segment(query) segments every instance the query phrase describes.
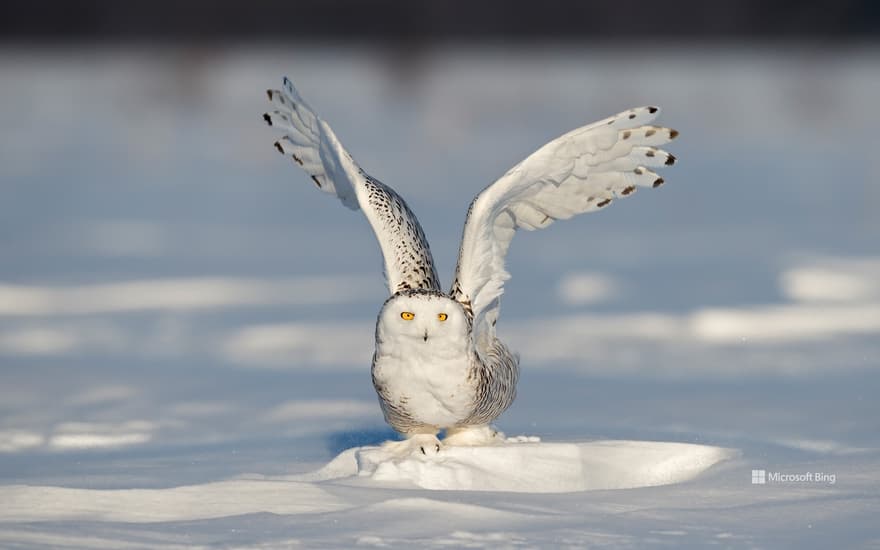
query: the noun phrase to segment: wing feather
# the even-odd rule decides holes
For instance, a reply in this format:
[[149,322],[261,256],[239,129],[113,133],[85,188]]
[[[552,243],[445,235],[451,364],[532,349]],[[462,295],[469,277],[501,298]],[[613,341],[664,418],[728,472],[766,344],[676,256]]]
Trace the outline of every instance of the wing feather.
[[640,187],[659,187],[665,180],[648,168],[675,164],[674,156],[658,148],[676,137],[678,131],[649,124],[659,115],[659,108],[650,106],[631,109],[597,122],[571,131],[545,145],[510,170],[476,197],[470,206],[464,228],[455,277],[449,293],[474,315],[474,335],[477,351],[485,354],[495,337],[494,326],[497,319],[504,282],[510,277],[504,266],[505,257],[516,229],[534,230],[547,227],[557,220],[605,208],[615,199],[630,196]]
[[286,76],[281,90],[267,90],[267,96],[274,110],[262,115],[267,124],[283,131],[284,135],[274,144],[278,151],[289,158],[308,173],[314,183],[321,191],[334,195],[348,208],[363,211],[374,232],[383,255],[386,281],[392,294],[404,289],[421,288],[440,291],[440,284],[426,237],[417,219],[403,199],[391,188],[366,174],[343,147],[328,124],[314,113]]

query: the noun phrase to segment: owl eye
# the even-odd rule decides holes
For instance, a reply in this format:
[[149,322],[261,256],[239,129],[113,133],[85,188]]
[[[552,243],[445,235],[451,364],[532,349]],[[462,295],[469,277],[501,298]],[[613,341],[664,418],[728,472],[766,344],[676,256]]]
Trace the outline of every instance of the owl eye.
[[446,313],[439,313],[438,316],[438,320],[442,322],[447,320],[448,316]]
[[415,316],[415,314],[411,312],[405,311],[401,313],[401,318],[408,321],[413,320]]

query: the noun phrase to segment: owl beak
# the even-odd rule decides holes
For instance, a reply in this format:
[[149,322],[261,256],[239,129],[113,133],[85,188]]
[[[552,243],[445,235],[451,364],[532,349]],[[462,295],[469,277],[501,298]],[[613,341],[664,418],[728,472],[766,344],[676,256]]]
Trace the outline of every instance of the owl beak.
[[428,332],[426,329],[423,338],[424,342],[427,342],[428,336]]

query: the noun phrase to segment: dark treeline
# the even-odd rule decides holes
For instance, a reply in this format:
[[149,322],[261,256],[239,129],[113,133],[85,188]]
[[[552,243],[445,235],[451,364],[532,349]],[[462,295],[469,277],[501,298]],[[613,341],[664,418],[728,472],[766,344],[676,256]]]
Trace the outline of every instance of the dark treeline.
[[686,40],[731,40],[749,38],[768,40],[827,41],[854,41],[875,40],[880,34],[880,3],[869,0],[768,1],[764,0],[662,0],[656,1],[478,0],[290,0],[283,2],[260,0],[245,2],[226,0],[152,0],[143,2],[118,0],[64,1],[45,0],[0,2],[0,35],[4,41],[180,40],[185,41],[239,40],[256,41],[368,41],[372,42],[513,41],[545,40],[576,41],[681,39]]

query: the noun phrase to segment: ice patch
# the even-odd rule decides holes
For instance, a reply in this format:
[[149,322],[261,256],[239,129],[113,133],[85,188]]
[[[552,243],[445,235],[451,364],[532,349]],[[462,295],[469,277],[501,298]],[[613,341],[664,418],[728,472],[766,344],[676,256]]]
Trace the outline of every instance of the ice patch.
[[348,483],[443,490],[496,491],[531,493],[553,493],[634,488],[672,484],[692,479],[717,463],[733,456],[735,451],[718,447],[683,443],[640,441],[600,441],[573,443],[508,442],[487,446],[448,446],[436,455],[413,454],[405,457],[397,457],[380,447],[361,447],[345,451],[319,471],[299,477],[303,481],[337,480]]
[[44,436],[41,434],[24,430],[0,430],[0,453],[5,453],[16,452],[42,446],[45,440]]
[[[105,352],[125,350],[130,350],[132,342],[136,341],[133,334],[127,334],[120,326],[107,322],[78,320],[64,323],[31,322],[23,326],[14,326],[8,329],[0,327],[0,354],[31,356],[61,356],[95,350],[100,350]],[[2,289],[0,289],[0,303],[2,300]],[[0,310],[5,306],[0,305]],[[4,312],[0,311],[0,317]]]
[[151,422],[138,420],[134,420],[117,424],[70,422],[59,425],[48,442],[49,447],[54,450],[78,450],[102,448],[113,448],[146,443],[152,439],[157,426]]
[[795,267],[784,272],[780,278],[780,286],[785,294],[792,300],[810,302],[860,302],[880,300],[880,258],[823,258],[812,264]]
[[880,304],[869,303],[865,304],[830,306],[790,305],[727,309],[705,309],[692,316],[691,325],[693,335],[704,341],[715,344],[737,343],[746,340],[753,343],[765,343],[794,342],[830,338],[848,335],[868,335],[880,332]]
[[0,283],[0,316],[55,316],[150,311],[181,311],[257,306],[335,304],[356,302],[363,299],[365,277],[336,275],[279,279],[243,278],[215,276],[168,279],[152,279],[61,287],[16,285]]
[[589,272],[567,273],[560,281],[557,288],[557,295],[563,303],[574,306],[597,303],[613,298],[619,291],[618,284],[612,277],[599,273]]

